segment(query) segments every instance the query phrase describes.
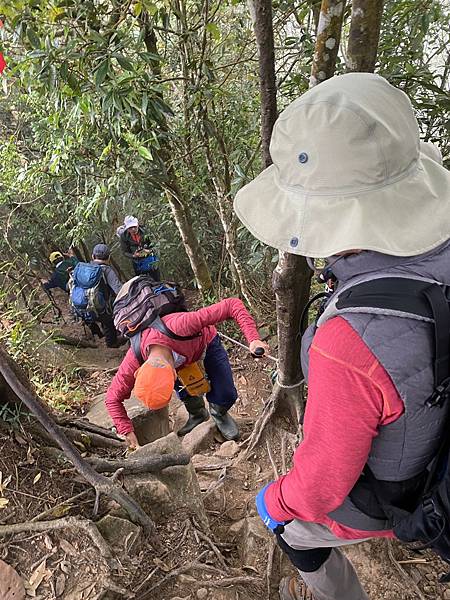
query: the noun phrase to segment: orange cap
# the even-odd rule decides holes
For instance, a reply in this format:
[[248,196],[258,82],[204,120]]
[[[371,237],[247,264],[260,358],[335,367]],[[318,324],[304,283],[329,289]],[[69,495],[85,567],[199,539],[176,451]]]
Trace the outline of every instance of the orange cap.
[[169,363],[160,357],[151,357],[136,371],[135,378],[134,393],[141,402],[151,410],[158,410],[168,405],[172,394],[176,377],[175,371]]

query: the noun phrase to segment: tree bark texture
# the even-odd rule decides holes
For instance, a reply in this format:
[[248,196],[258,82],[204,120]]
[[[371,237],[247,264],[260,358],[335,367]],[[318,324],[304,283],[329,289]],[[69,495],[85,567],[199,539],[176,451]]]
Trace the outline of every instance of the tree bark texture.
[[[48,409],[31,389],[31,387],[24,374],[20,372],[17,366],[4,349],[0,347],[0,372],[6,383],[18,397],[37,418],[41,425],[58,444],[75,468],[99,493],[103,493],[111,497],[123,507],[134,522],[144,527],[148,533],[154,534],[155,526],[153,522],[132,497],[127,494],[118,483],[96,472],[94,468],[83,459],[78,451],[61,430],[52,417]],[[150,542],[158,544],[158,540],[154,539]]]
[[310,87],[313,87],[319,83],[333,76],[340,42],[343,18],[345,6],[345,0],[322,0],[318,26],[316,43],[310,80]]
[[352,72],[373,72],[375,67],[379,40],[383,7],[383,0],[352,0],[352,12],[348,43],[346,62],[347,71]]
[[272,16],[272,0],[249,0],[258,50],[259,72],[261,107],[261,131],[263,164],[266,168],[272,163],[269,148],[273,126],[277,118],[277,111],[274,40]]
[[[272,406],[268,405],[268,410],[279,416],[287,413],[293,415],[304,410],[301,386],[284,388],[283,386],[293,386],[301,381],[300,348],[300,317],[309,297],[311,273],[304,257],[281,252],[278,264],[274,272],[273,285],[276,297],[278,332],[278,376],[281,386],[274,386],[272,397]],[[345,1],[322,0],[318,26],[316,45],[311,72],[310,88],[334,75],[336,59],[340,41]]]

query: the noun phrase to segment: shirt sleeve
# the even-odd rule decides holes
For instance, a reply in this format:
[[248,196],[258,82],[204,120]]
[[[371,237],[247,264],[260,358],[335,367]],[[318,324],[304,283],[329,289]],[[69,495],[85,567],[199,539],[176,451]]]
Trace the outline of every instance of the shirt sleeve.
[[248,343],[259,338],[259,334],[254,320],[242,302],[239,298],[228,298],[219,302],[196,311],[184,313],[177,313],[177,334],[182,332],[186,335],[194,335],[206,327],[215,325],[228,319],[234,319],[239,326]]
[[106,273],[105,274],[108,286],[112,289],[116,296],[122,287],[122,283],[119,278],[114,268],[108,265],[109,266],[105,269]]
[[124,256],[128,258],[133,258],[133,253],[130,252],[130,249],[128,244],[123,234],[120,237],[120,244],[121,250]]
[[304,439],[294,454],[294,465],[290,472],[276,481],[266,492],[266,504],[270,515],[277,520],[283,521],[294,518],[321,523],[326,515],[340,506],[357,481],[367,461],[372,442],[378,431],[379,426],[393,421],[403,413],[403,404],[387,373],[366,345],[346,321],[341,318],[335,318],[323,325],[316,334],[311,347],[307,402],[304,421]]
[[130,348],[124,358],[106,393],[105,403],[109,414],[119,434],[124,435],[133,431],[133,426],[131,421],[127,414],[124,404],[124,401],[129,398],[133,389],[135,381],[135,373],[140,366],[138,361],[134,355],[133,350]]

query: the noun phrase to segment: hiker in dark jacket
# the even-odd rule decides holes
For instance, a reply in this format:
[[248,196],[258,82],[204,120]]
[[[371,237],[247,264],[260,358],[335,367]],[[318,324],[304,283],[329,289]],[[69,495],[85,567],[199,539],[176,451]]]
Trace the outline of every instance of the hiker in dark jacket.
[[68,284],[70,273],[78,262],[77,258],[69,253],[65,256],[60,252],[56,251],[49,254],[49,260],[54,269],[52,275],[47,279],[41,279],[41,283],[44,289],[48,291],[55,288],[58,288],[68,293],[67,283]]
[[158,267],[158,259],[152,247],[151,241],[144,229],[140,226],[137,218],[133,216],[126,216],[124,220],[124,224],[117,229],[117,234],[120,239],[120,244],[123,255],[132,260],[133,269],[136,275],[145,273],[149,273],[156,281],[160,281],[160,271]]
[[112,313],[112,308],[114,300],[121,288],[122,284],[115,270],[110,263],[110,248],[105,244],[98,244],[93,248],[91,264],[97,265],[101,265],[103,271],[104,285],[104,291],[106,298],[106,310],[98,316],[98,322],[102,325],[103,333],[100,329],[97,323],[88,324],[93,334],[101,337],[105,336],[105,342],[108,347],[118,347],[126,343],[126,339],[118,335],[117,331],[114,325]]
[[[235,213],[254,236],[281,251],[325,261],[338,283],[319,320],[308,328],[302,338],[302,368],[309,384],[302,440],[295,453],[291,470],[267,485],[257,494],[257,510],[265,525],[274,532],[280,546],[298,570],[300,577],[284,577],[279,585],[281,600],[368,600],[355,571],[340,547],[377,537],[393,538],[398,523],[391,516],[394,509],[408,515],[422,504],[428,469],[448,431],[449,401],[440,406],[429,402],[437,388],[436,383],[434,318],[425,320],[411,308],[411,297],[417,304],[419,294],[401,297],[402,290],[413,282],[447,302],[442,291],[450,289],[450,173],[420,149],[418,125],[408,96],[379,76],[367,73],[349,73],[320,83],[283,110],[274,127],[270,147],[273,164],[238,192],[235,199]],[[357,287],[379,286],[373,304],[353,304]],[[390,310],[382,304],[390,294],[396,280],[396,293],[403,303]],[[439,521],[432,501],[425,507]]]

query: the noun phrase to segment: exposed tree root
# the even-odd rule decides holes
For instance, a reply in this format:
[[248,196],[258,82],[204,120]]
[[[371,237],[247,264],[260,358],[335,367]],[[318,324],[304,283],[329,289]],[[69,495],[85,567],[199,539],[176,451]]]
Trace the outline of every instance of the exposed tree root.
[[18,366],[12,360],[4,350],[0,347],[0,371],[6,382],[16,395],[37,418],[50,437],[54,439],[77,470],[95,489],[98,494],[106,494],[117,502],[128,514],[132,521],[142,526],[147,533],[151,534],[150,543],[154,546],[159,547],[159,542],[155,536],[156,527],[151,518],[144,512],[140,506],[119,484],[96,472],[94,468],[82,458],[79,452],[56,423],[46,407],[32,390],[29,382],[24,374],[18,370]]
[[87,533],[97,547],[104,558],[112,558],[112,553],[110,547],[101,535],[96,526],[92,521],[79,517],[70,516],[54,520],[48,521],[31,521],[8,525],[0,525],[0,536],[15,534],[27,531],[41,532],[72,527],[81,529]]
[[182,453],[180,454],[171,454],[151,456],[147,456],[135,459],[131,458],[115,460],[104,459],[96,457],[89,457],[85,460],[90,463],[97,472],[114,472],[118,469],[123,469],[123,474],[133,474],[159,472],[167,467],[190,464],[190,457],[186,454]]

